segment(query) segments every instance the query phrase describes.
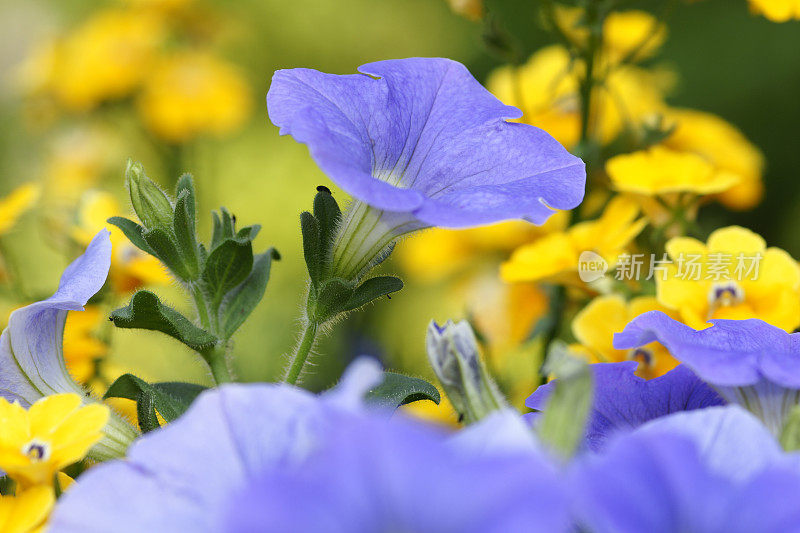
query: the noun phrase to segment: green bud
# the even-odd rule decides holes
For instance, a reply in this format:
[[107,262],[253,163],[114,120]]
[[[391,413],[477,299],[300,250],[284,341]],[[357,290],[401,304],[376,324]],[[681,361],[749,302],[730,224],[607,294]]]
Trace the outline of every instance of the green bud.
[[495,411],[507,407],[507,402],[489,375],[480,357],[477,340],[471,326],[465,321],[455,323],[449,320],[442,328],[432,321],[429,327],[426,341],[429,360],[448,397],[456,410],[467,424],[474,423]]
[[126,183],[134,210],[146,229],[160,229],[170,233],[172,232],[174,210],[171,202],[167,195],[151,180],[146,175],[142,165],[129,159],[126,170]]
[[565,343],[556,342],[551,348],[544,369],[546,373],[557,378],[537,430],[540,439],[565,458],[574,454],[583,438],[592,402],[592,378],[590,369],[585,361],[571,355]]

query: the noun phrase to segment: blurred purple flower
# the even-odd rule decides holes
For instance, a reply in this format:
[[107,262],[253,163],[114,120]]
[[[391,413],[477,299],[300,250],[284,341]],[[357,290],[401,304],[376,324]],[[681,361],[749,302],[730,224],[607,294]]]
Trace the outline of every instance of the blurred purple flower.
[[[620,363],[603,363],[591,365],[594,395],[592,408],[586,430],[586,444],[590,450],[597,451],[603,448],[609,438],[618,433],[632,430],[651,420],[674,413],[725,404],[724,400],[710,387],[699,379],[685,366],[681,365],[664,375],[650,380],[645,380],[635,375],[637,364],[634,360]],[[539,387],[526,401],[526,406],[539,411],[544,411],[556,381]]]
[[[92,240],[84,253],[65,269],[56,292],[50,298],[16,310],[10,315],[8,325],[0,337],[0,395],[10,401],[17,401],[24,406],[28,406],[45,396],[63,393],[73,393],[84,397],[86,401],[97,401],[88,397],[83,389],[69,374],[63,355],[63,337],[65,322],[69,311],[83,311],[83,307],[90,298],[102,288],[109,272],[111,257],[111,243],[108,230],[102,230]],[[90,454],[95,460],[122,456],[129,444],[139,433],[117,414],[113,413],[104,431],[105,437],[92,450]]]
[[695,330],[657,311],[642,314],[627,325],[623,332],[615,335],[614,344],[617,349],[634,348],[657,340],[667,348],[674,357],[684,363],[701,379],[714,387],[726,401],[742,405],[758,417],[776,435],[780,434],[789,411],[797,404],[800,393],[800,334],[791,334],[757,319],[741,320],[714,320],[711,328]]
[[681,531],[700,533],[745,533],[749,532],[776,533],[800,530],[800,500],[796,496],[800,488],[800,472],[796,455],[783,453],[773,438],[759,422],[736,405],[682,413],[657,420],[640,429],[611,442],[604,453],[584,456],[574,467],[570,486],[574,494],[576,519],[581,526],[594,533],[670,533]]
[[347,277],[357,274],[364,256],[371,259],[400,235],[429,226],[458,228],[488,224],[507,219],[522,218],[541,225],[557,209],[576,208],[584,195],[585,169],[582,160],[570,154],[546,132],[527,124],[505,122],[523,116],[518,109],[504,105],[479,84],[462,64],[444,58],[411,58],[370,63],[359,67],[359,75],[331,75],[307,68],[276,71],[267,98],[269,117],[281,132],[308,146],[313,158],[326,175],[356,199],[342,225],[339,247],[353,246],[358,249],[337,253],[356,256],[353,267],[341,266],[336,274]]
[[[336,390],[318,397],[289,385],[227,385],[202,394],[182,418],[142,438],[131,447],[127,460],[105,463],[88,471],[61,499],[50,522],[52,532],[232,531],[370,531],[381,530],[448,531],[483,530],[483,526],[542,525],[541,531],[564,531],[567,524],[566,498],[552,468],[524,446],[514,451],[478,450],[479,435],[472,433],[469,445],[454,442],[438,430],[380,412],[367,411],[361,404],[362,394],[376,383],[375,362],[356,361]],[[505,425],[493,418],[492,433]]]

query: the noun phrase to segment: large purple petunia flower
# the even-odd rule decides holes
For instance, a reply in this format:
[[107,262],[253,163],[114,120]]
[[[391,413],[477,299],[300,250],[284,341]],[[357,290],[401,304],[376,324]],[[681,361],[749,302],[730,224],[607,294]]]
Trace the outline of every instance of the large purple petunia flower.
[[[484,527],[525,524],[528,531],[564,531],[567,525],[566,497],[553,469],[527,447],[510,451],[478,446],[480,427],[471,428],[470,443],[454,442],[444,432],[400,418],[388,419],[384,412],[367,411],[360,403],[364,393],[381,376],[372,362],[361,361],[350,367],[340,387],[319,397],[289,385],[228,385],[203,393],[182,418],[140,439],[131,448],[127,460],[105,463],[90,470],[62,497],[49,523],[53,532],[228,531],[381,531],[390,530],[437,531],[485,531]],[[493,418],[492,433],[505,425],[516,427]]]
[[[649,380],[645,380],[635,375],[637,364],[634,360],[620,363],[602,363],[590,365],[592,371],[594,398],[586,430],[586,444],[590,450],[597,451],[603,448],[609,438],[619,433],[632,430],[651,420],[674,413],[725,404],[724,400],[710,387],[696,377],[692,371],[682,365],[662,376]],[[526,406],[539,411],[545,410],[555,383],[551,382],[538,388],[526,401]]]
[[[87,402],[96,400],[87,397],[82,387],[73,380],[67,369],[63,354],[63,333],[68,311],[81,311],[88,300],[103,287],[108,274],[111,258],[111,244],[108,230],[103,230],[94,237],[84,253],[66,268],[61,278],[58,289],[50,298],[16,310],[10,315],[8,325],[0,337],[0,395],[10,401],[17,401],[24,406],[28,406],[45,396],[63,393],[75,393],[85,398]],[[90,455],[97,459],[117,457],[123,454],[128,444],[138,435],[137,431],[116,414],[112,412],[103,440],[94,447]]]
[[753,417],[735,405],[682,413],[657,420],[636,431],[611,442],[607,450],[601,454],[584,456],[573,468],[571,488],[575,498],[575,515],[581,526],[592,533],[670,533],[681,531],[700,533],[779,533],[800,530],[800,500],[796,496],[800,488],[800,473],[796,456],[783,453],[768,431]]
[[657,311],[642,314],[627,325],[623,332],[615,335],[614,344],[617,349],[628,349],[655,341],[661,342],[674,357],[693,370],[698,377],[711,385],[729,402],[739,404],[754,413],[776,435],[780,434],[789,411],[797,404],[800,397],[800,334],[791,334],[757,319],[741,320],[714,320],[711,328],[695,330]]
[[[351,248],[348,253],[359,257],[378,252],[399,235],[429,226],[460,228],[487,224],[507,219],[522,218],[541,225],[553,212],[551,208],[572,209],[582,201],[586,175],[582,160],[570,154],[546,132],[532,126],[505,121],[521,117],[521,112],[496,100],[459,62],[440,58],[411,58],[376,62],[360,66],[358,75],[332,75],[309,69],[280,70],[275,73],[267,98],[270,119],[284,133],[307,145],[314,160],[329,177],[357,200],[343,223],[338,248]],[[339,274],[347,278],[364,265],[358,260],[351,265],[339,265]]]

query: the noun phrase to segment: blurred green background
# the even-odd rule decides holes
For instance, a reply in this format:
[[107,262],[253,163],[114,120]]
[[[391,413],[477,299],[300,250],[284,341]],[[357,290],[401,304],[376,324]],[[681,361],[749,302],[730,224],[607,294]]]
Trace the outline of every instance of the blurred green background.
[[[242,68],[251,87],[253,106],[247,125],[224,139],[202,139],[181,157],[180,167],[194,174],[199,185],[202,236],[208,236],[210,210],[225,204],[243,224],[262,223],[257,251],[275,245],[284,259],[275,264],[264,301],[241,331],[235,346],[238,373],[249,381],[275,379],[298,332],[297,318],[303,297],[304,281],[298,214],[309,208],[317,185],[331,183],[314,165],[303,146],[280,136],[267,119],[265,97],[273,70],[302,66],[334,73],[351,73],[362,63],[383,59],[416,56],[445,56],[465,63],[480,81],[505,60],[489,51],[483,40],[484,26],[453,14],[444,0],[229,0],[201,3],[214,31],[214,45],[219,54]],[[750,14],[744,0],[708,0],[691,5],[679,3],[669,21],[669,37],[658,59],[679,73],[679,81],[669,103],[716,113],[739,127],[766,154],[766,198],[758,208],[748,213],[731,213],[713,206],[705,210],[701,222],[706,229],[732,223],[745,225],[800,258],[800,239],[793,231],[800,219],[800,178],[797,161],[800,150],[800,23],[775,24]],[[0,67],[4,74],[0,104],[0,197],[22,182],[43,179],[51,136],[84,118],[75,116],[46,127],[31,127],[15,79],[16,69],[39,39],[71,27],[108,2],[64,0],[5,0],[0,7]],[[369,321],[360,312],[321,346],[323,357],[310,385],[319,388],[329,385],[349,357],[368,352],[423,373],[425,327],[431,318],[442,320],[464,314],[439,291],[410,283],[402,293],[371,308]],[[112,359],[153,379],[206,380],[205,369],[182,347],[161,335],[115,330]],[[48,231],[33,212],[4,240],[9,253],[23,266],[25,288],[34,295],[51,293],[68,258],[49,244]],[[552,40],[536,25],[532,1],[490,1],[494,22],[515,35],[523,57]],[[102,188],[113,192],[127,206],[121,173],[128,156],[142,161],[152,177],[166,186],[175,179],[147,143],[123,136],[113,155],[118,163],[104,170]],[[103,119],[114,131],[125,131],[127,118],[111,113]],[[181,306],[180,293],[174,288],[159,289],[171,303]],[[628,2],[632,6],[647,9],[651,2]],[[398,267],[390,262],[384,269],[396,273]]]

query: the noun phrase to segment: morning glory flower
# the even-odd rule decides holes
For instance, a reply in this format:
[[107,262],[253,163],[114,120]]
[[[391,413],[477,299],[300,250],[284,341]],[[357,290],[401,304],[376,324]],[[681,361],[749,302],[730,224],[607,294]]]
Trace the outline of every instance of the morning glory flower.
[[782,453],[774,439],[758,421],[736,405],[682,413],[654,421],[640,429],[612,442],[603,454],[583,456],[574,467],[570,486],[575,498],[575,512],[578,523],[585,529],[594,533],[670,533],[681,531],[700,533],[743,533],[755,531],[770,533],[800,530],[800,501],[796,496],[800,486],[800,471],[797,467],[797,457]]
[[696,330],[677,321],[660,312],[655,311],[641,315],[628,324],[624,331],[615,335],[614,344],[617,349],[633,348],[656,340],[665,346],[674,357],[684,363],[701,379],[715,388],[726,401],[741,405],[753,413],[776,435],[780,435],[789,411],[797,404],[800,393],[800,334],[792,334],[758,319],[738,320],[713,320],[713,326],[706,329]]
[[542,129],[505,121],[522,117],[518,109],[504,105],[479,84],[462,64],[444,58],[410,58],[372,63],[360,66],[358,75],[331,75],[307,68],[276,71],[267,98],[270,120],[285,134],[308,146],[312,157],[325,173],[355,199],[344,218],[333,252],[333,273],[348,280],[358,276],[400,235],[431,226],[462,228],[518,218],[541,224],[557,209],[574,209],[584,196],[585,166]]
[[[534,452],[518,433],[513,449],[480,444],[479,423],[472,427],[468,442],[456,442],[438,428],[364,407],[361,398],[381,378],[374,361],[359,360],[349,368],[340,386],[320,396],[286,384],[226,385],[203,393],[180,419],[143,437],[130,448],[127,460],[108,462],[89,470],[61,499],[50,521],[52,532],[229,531],[455,531],[520,530],[564,531],[568,524],[566,497],[549,463]],[[520,426],[497,412],[486,431],[494,433],[506,427],[514,435]]]
[[[63,355],[63,335],[66,318],[69,311],[82,311],[85,304],[104,284],[110,267],[111,247],[108,230],[103,230],[95,236],[83,254],[67,267],[61,278],[58,289],[50,298],[16,310],[10,315],[7,327],[0,336],[0,396],[10,401],[16,401],[27,408],[43,397],[64,393],[80,395],[87,404],[95,401],[74,381],[67,370]],[[91,456],[96,459],[104,459],[123,455],[128,445],[139,433],[118,415],[113,413],[104,430],[105,437],[92,449]]]
[[[721,405],[726,403],[712,388],[696,377],[690,369],[681,365],[663,375],[647,381],[635,374],[638,364],[635,360],[617,363],[600,363],[591,365],[594,397],[585,435],[586,445],[590,450],[597,451],[603,449],[610,438],[620,433],[628,432],[652,420],[674,413]],[[555,385],[554,381],[538,388],[526,401],[526,407],[544,412]]]

